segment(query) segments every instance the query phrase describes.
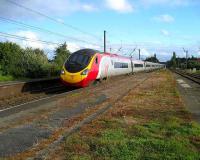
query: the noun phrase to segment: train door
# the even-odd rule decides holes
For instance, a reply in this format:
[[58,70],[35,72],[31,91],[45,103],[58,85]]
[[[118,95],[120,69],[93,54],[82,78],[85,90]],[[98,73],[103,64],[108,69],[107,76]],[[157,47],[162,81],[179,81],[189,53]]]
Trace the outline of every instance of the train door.
[[115,75],[114,72],[114,61],[112,57],[110,57],[110,59],[108,71],[108,75],[111,76]]
[[107,56],[106,56],[102,58],[100,66],[100,79],[103,79],[108,77],[109,75],[110,70],[109,72],[110,69],[110,58]]

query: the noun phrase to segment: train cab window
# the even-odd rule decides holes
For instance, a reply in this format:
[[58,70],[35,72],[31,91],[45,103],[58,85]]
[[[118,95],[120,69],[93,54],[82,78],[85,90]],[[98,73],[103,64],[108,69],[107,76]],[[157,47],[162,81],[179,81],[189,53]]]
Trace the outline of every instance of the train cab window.
[[73,73],[74,73],[78,72],[82,70],[88,65],[89,65],[90,62],[92,58],[96,52],[95,50],[85,49],[81,50],[80,50],[72,54],[65,63],[65,68],[68,72]]
[[90,57],[88,56],[84,56],[83,58],[82,56],[82,61],[79,62],[86,66],[88,64]]
[[98,57],[95,58],[95,63],[98,64]]
[[76,61],[76,60],[78,56],[76,53],[75,55],[71,56],[68,61]]
[[77,62],[77,63],[82,65],[85,66],[88,64],[90,57],[86,55],[83,55],[79,54],[81,55],[76,55],[76,59],[73,59],[72,62],[75,61],[73,62]]

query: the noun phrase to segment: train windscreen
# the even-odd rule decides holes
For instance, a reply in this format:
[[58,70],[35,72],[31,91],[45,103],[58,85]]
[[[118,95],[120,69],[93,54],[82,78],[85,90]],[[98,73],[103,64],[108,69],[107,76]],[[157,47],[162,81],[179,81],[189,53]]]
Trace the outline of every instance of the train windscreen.
[[84,49],[79,51],[78,51],[72,54],[66,62],[65,65],[65,69],[69,72],[73,73],[78,72],[84,69],[89,63],[91,59],[96,52],[93,50],[88,49]]

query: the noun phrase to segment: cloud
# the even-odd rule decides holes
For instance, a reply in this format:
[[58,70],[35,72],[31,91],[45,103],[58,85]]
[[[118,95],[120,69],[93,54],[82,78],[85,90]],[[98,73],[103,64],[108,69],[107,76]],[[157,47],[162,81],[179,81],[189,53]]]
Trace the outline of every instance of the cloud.
[[[17,40],[19,43],[20,41],[20,43],[23,48],[30,47],[35,48],[44,49],[44,45],[42,43],[38,42],[34,42],[22,40]],[[31,31],[20,31],[15,34],[18,36],[19,36],[23,37],[28,38],[35,41],[39,40],[39,38],[37,34]]]
[[198,57],[200,57],[200,51],[198,51],[197,54]]
[[[97,10],[97,8],[93,6],[95,5],[88,3],[84,3],[80,1],[82,0],[45,0],[45,4],[43,0],[32,0],[34,1],[28,0],[19,0],[15,1],[13,0],[13,2],[17,2],[16,3],[27,7],[46,14],[49,16],[64,16],[73,13],[73,12],[82,11],[88,12],[89,11],[93,11]],[[9,3],[9,1],[4,0],[0,2],[0,15],[4,17],[15,18],[26,18],[30,19],[30,17],[35,18],[41,18],[40,16],[34,13],[30,12],[23,8],[15,5],[11,3]],[[13,12],[8,12],[8,11],[12,11]]]
[[140,0],[140,3],[145,6],[148,7],[156,5],[163,6],[167,6],[165,5],[170,6],[184,6],[188,5],[191,1],[189,0]]
[[82,48],[78,45],[79,44],[73,43],[68,42],[67,44],[67,48],[70,52],[74,52]]
[[169,23],[174,22],[174,19],[171,15],[165,14],[161,15],[160,15],[153,18],[155,20],[160,22]]
[[141,55],[147,57],[151,56],[153,54],[151,53],[145,48],[141,48]]
[[[200,4],[199,0],[145,0],[134,0],[136,1],[130,0],[98,0],[94,1],[84,0],[86,1],[80,0],[44,0],[31,0],[12,0],[12,1],[27,7],[38,11],[46,14],[49,16],[59,17],[65,16],[71,14],[75,12],[93,12],[95,11],[104,9],[104,7],[106,7],[112,10],[123,13],[131,12],[137,7],[145,6],[150,7],[156,5],[160,7],[161,6],[184,6],[194,4],[192,5]],[[13,4],[9,3],[9,1],[3,0],[1,1],[0,2],[0,15],[4,17],[15,18],[24,18],[28,19],[33,18],[41,18],[41,17],[22,8]],[[13,12],[8,12],[8,11],[12,11]],[[133,5],[134,2],[134,7]]]
[[[23,48],[29,47],[33,48],[37,48],[45,50],[52,50],[50,51],[56,50],[54,49],[58,47],[58,45],[64,43],[64,40],[58,41],[54,41],[56,40],[51,41],[51,39],[45,39],[46,36],[42,35],[39,34],[39,33],[28,30],[27,31],[21,30],[17,31],[13,31],[7,34],[15,35],[23,38],[28,38],[24,40],[22,39],[14,38],[10,37],[6,38],[1,38],[0,41],[9,41],[14,42],[18,44]],[[73,52],[82,48],[87,48],[102,49],[101,47],[96,45],[90,44],[86,44],[83,42],[78,42],[66,41],[68,49],[72,52]],[[47,41],[47,44],[40,41]],[[48,45],[48,42],[56,43],[57,44],[53,44],[49,43]]]
[[12,38],[7,38],[7,40],[14,42],[18,44],[23,48],[30,47],[35,49],[37,48],[45,50],[53,50],[59,45],[53,44],[45,44],[37,40],[41,40],[39,35],[37,33],[30,31],[18,31],[14,33],[14,35],[27,38],[31,40],[30,41],[28,40],[20,40]]
[[[37,33],[30,31],[24,31],[20,30],[20,31],[10,33],[17,36],[24,37],[30,39],[30,41],[26,40],[21,40],[13,38],[0,38],[0,41],[10,41],[16,43],[22,47],[23,48],[25,48],[30,47],[34,49],[38,48],[45,51],[47,53],[48,57],[48,58],[52,59],[55,53],[54,52],[58,45],[50,44],[45,44],[37,40],[46,40]],[[67,41],[67,48],[70,52],[74,52],[80,49],[85,48],[101,49],[100,47],[92,45],[93,44],[88,44],[88,45],[76,42],[73,42]],[[63,43],[64,42],[60,42],[61,45],[61,43]],[[59,43],[59,42],[58,42],[55,43]]]
[[162,35],[167,36],[169,36],[170,35],[169,31],[168,31],[164,29],[163,29],[160,31]]
[[90,4],[83,4],[82,6],[82,10],[89,12],[95,11],[98,10],[96,7]]
[[118,12],[125,13],[131,12],[133,11],[133,7],[131,3],[127,0],[105,0],[106,4],[106,6],[110,9],[114,10]]

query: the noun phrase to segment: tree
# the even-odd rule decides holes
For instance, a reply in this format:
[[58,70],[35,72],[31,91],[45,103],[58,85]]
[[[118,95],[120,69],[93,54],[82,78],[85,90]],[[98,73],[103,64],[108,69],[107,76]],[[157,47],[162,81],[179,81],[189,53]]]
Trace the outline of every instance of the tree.
[[39,78],[47,76],[49,71],[50,65],[48,61],[48,59],[44,52],[45,51],[43,51],[39,49],[26,48],[24,51],[24,55],[23,57],[22,64],[21,68],[24,68],[24,73],[25,77],[35,78]]
[[176,68],[177,64],[176,66],[176,53],[174,51],[173,54],[171,61],[172,63],[172,67],[175,68]]
[[195,69],[200,70],[200,62],[193,60],[189,60],[188,63],[188,68],[190,69],[197,68]]
[[48,59],[43,50],[37,49],[28,48],[24,49],[15,43],[9,42],[0,42],[0,74],[5,75],[10,75],[17,78],[22,77],[35,78],[39,78],[47,76],[49,71],[50,65],[48,61]]
[[69,57],[70,53],[67,49],[67,47],[66,43],[63,44],[58,47],[55,51],[55,56],[52,62],[49,61],[47,56],[44,52],[43,50],[38,49],[28,48],[24,49],[15,43],[9,42],[0,42],[0,74],[3,75],[10,75],[14,77],[20,78],[21,77],[36,78],[40,78],[48,76],[53,76],[51,75],[57,76],[65,60]]
[[9,42],[0,42],[0,65],[1,71],[3,75],[14,75],[18,74],[16,70],[17,66],[19,66],[21,62],[21,58],[23,54],[23,50],[20,46],[15,43]]
[[65,43],[61,45],[57,48],[56,47],[55,54],[53,61],[55,65],[55,69],[58,71],[61,70],[62,66],[66,60],[70,55],[71,54],[69,50],[68,51],[66,41]]
[[156,56],[156,54],[153,55],[155,56],[147,57],[145,61],[154,62],[155,63],[159,63],[159,61]]

